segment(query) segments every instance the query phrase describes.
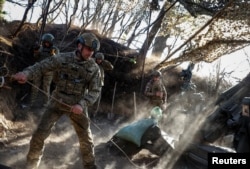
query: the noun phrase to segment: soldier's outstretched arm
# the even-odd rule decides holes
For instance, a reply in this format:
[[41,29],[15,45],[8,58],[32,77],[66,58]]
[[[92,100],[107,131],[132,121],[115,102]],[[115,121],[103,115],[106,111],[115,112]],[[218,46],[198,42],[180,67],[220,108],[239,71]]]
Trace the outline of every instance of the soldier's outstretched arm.
[[26,74],[28,79],[28,80],[32,80],[37,77],[38,77],[47,72],[53,72],[59,69],[61,65],[62,61],[65,58],[58,56],[60,55],[55,55],[55,57],[50,57],[41,61],[42,62],[37,62],[37,63],[24,69],[22,72]]

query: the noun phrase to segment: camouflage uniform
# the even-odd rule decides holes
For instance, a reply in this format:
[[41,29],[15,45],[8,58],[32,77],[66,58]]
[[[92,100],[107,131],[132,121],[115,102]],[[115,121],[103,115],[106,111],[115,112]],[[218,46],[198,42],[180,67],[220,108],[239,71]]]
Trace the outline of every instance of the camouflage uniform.
[[[53,72],[46,72],[40,76],[37,76],[37,77],[33,79],[33,84],[38,87],[42,84],[42,88],[45,93],[47,94],[45,102],[46,105],[48,103],[48,99],[50,95],[50,88],[53,77]],[[34,54],[34,58],[35,58],[37,62],[39,62],[49,57],[54,56],[58,54],[59,54],[59,50],[57,47],[53,46],[49,48],[44,48],[46,47],[41,46],[38,51],[35,51]],[[31,92],[30,106],[33,106],[37,98],[38,94],[38,89],[34,87],[32,87]]]
[[113,66],[110,62],[106,60],[101,60],[103,61],[99,64],[98,64],[100,69],[101,75],[101,86],[104,86],[104,77],[105,73],[103,72],[108,71],[109,71],[113,70]]
[[[113,70],[113,66],[109,61],[104,59],[104,54],[99,52],[95,54],[96,63],[97,63],[100,69],[101,77],[101,82],[100,80],[101,84],[100,84],[103,88],[104,84],[105,71],[109,71]],[[91,114],[95,116],[97,115],[98,108],[99,110],[99,106],[101,99],[102,91],[99,93],[101,93],[99,97],[98,96],[98,101],[92,106],[96,108],[96,109],[94,113]]]
[[[167,93],[165,87],[162,82],[161,80],[157,81],[155,81],[152,79],[147,83],[144,94],[148,97],[149,97],[152,108],[153,107],[157,106],[162,107],[163,104],[166,103],[167,99]],[[157,96],[156,93],[159,92],[161,93],[161,96]]]
[[[47,108],[36,131],[33,135],[30,144],[30,149],[27,156],[27,164],[32,166],[40,164],[38,163],[43,153],[44,141],[49,135],[54,124],[63,115],[67,115],[70,119],[78,136],[83,163],[85,169],[92,168],[95,164],[95,157],[94,155],[92,135],[90,129],[90,125],[87,111],[87,107],[95,102],[100,93],[100,71],[97,65],[93,59],[85,60],[79,60],[74,52],[57,55],[44,60],[30,67],[26,68],[23,72],[31,80],[38,76],[40,76],[45,73],[58,70],[58,74],[56,88],[52,94],[52,98],[56,98],[58,100],[51,99]],[[71,113],[70,107],[76,104],[81,105],[84,110],[82,115]],[[67,106],[64,104],[71,105]]]
[[237,114],[227,121],[228,127],[236,130],[234,136],[233,144],[235,149],[237,153],[249,153],[250,151],[250,117],[249,113],[250,109],[250,97],[244,97],[242,101],[242,110],[240,114],[240,117],[238,116],[239,114]]
[[194,65],[195,64],[191,63],[190,64],[186,70],[182,70],[181,74],[180,72],[180,77],[181,77],[183,81],[183,85],[181,86],[181,90],[184,91],[195,91],[196,88],[195,83],[194,85],[191,81],[192,75],[192,71],[194,67]]

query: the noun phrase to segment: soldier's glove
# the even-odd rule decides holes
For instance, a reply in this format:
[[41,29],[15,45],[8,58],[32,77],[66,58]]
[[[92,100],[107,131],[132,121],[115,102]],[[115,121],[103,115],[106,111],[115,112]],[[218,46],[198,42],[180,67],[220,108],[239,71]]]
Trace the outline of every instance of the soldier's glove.
[[77,104],[75,106],[74,104],[71,108],[71,112],[75,114],[78,114],[79,115],[83,113],[83,109],[81,105]]
[[17,82],[18,80],[18,83],[22,84],[26,83],[28,79],[27,78],[27,74],[26,76],[23,72],[19,72],[14,75],[12,75],[12,79],[16,80]]

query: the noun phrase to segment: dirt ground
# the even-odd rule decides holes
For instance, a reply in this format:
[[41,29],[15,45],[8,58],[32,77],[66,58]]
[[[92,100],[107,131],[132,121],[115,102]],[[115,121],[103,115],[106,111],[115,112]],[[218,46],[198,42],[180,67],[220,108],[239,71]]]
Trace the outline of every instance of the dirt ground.
[[[96,159],[97,165],[102,169],[135,169],[139,168],[144,169],[161,169],[166,168],[172,162],[171,166],[166,169],[178,169],[185,168],[186,163],[180,163],[178,168],[174,163],[179,157],[170,157],[166,158],[165,155],[171,156],[166,153],[161,157],[151,153],[147,149],[142,149],[140,152],[129,158],[125,155],[121,153],[121,155],[115,153],[110,150],[108,142],[116,132],[124,126],[132,123],[141,118],[149,117],[149,112],[146,106],[146,103],[138,104],[136,117],[127,116],[124,114],[118,114],[125,110],[125,108],[116,114],[114,120],[109,120],[108,117],[107,108],[100,107],[101,110],[95,118],[91,118],[91,129],[94,139]],[[45,108],[40,106],[38,102],[38,108],[29,110],[22,104],[17,105],[14,111],[15,119],[8,125],[8,129],[0,133],[4,133],[0,138],[0,164],[8,166],[14,169],[24,169],[25,160],[29,147],[29,143],[32,133],[36,128]],[[54,126],[50,135],[45,142],[45,148],[43,157],[41,161],[39,169],[82,169],[82,160],[80,156],[78,139],[73,128],[70,123],[69,119],[64,115]],[[202,110],[209,106],[208,101],[194,108],[193,115],[183,108],[183,102],[174,97],[169,99],[169,104],[166,111],[163,114],[163,119],[159,125],[162,130],[172,137],[177,146],[181,149],[186,149],[179,147],[178,142],[181,140],[188,143],[192,138],[193,134],[199,129],[199,123],[203,121],[206,116]],[[133,112],[133,107],[125,107],[129,110]],[[183,138],[182,133],[185,133],[188,137]],[[96,109],[95,105],[90,111],[91,112]],[[230,147],[232,142],[230,141],[227,146]]]
[[[91,118],[91,129],[94,139],[96,159],[98,166],[102,169],[130,169],[139,168],[148,169],[150,168],[161,169],[165,166],[161,166],[160,157],[152,153],[145,149],[143,149],[138,153],[131,157],[128,157],[122,153],[119,154],[112,152],[107,143],[120,128],[142,118],[147,117],[147,113],[141,109],[145,114],[138,113],[136,118],[127,117],[116,114],[113,120],[109,120],[107,113],[99,113],[95,118]],[[4,137],[1,137],[0,144],[0,164],[8,166],[14,169],[24,169],[25,160],[29,147],[29,143],[32,133],[36,128],[39,121],[45,109],[44,106],[29,110],[24,106],[18,105],[15,110],[16,118],[12,123],[10,128],[5,131]],[[54,126],[50,135],[46,140],[44,153],[39,169],[78,169],[82,168],[82,160],[80,156],[78,138],[67,116],[63,116]],[[169,112],[169,114],[165,114],[160,126],[164,129],[164,131],[172,135],[175,140],[178,140],[185,127],[186,115],[182,113]]]
[[[119,128],[120,126],[126,124],[122,122],[118,122],[120,118],[112,121],[108,120],[105,115],[101,114],[94,119],[91,119],[91,128],[93,135],[95,146],[96,159],[98,166],[102,169],[113,169],[117,168],[122,169],[126,169],[137,168],[139,165],[143,168],[152,168],[152,164],[146,167],[147,164],[155,161],[160,158],[144,149],[131,159],[129,159],[125,156],[115,155],[110,152],[108,146],[106,144]],[[44,153],[39,169],[77,169],[82,168],[82,164],[79,149],[78,139],[70,122],[66,116],[63,116],[54,127],[50,136],[46,141]],[[14,169],[23,169],[27,152],[29,148],[29,143],[32,133],[35,129],[38,122],[45,108],[40,109],[28,110],[22,109],[16,110],[22,118],[18,119],[12,124],[12,128],[5,133],[4,140],[1,140],[0,151],[0,164],[8,166]]]

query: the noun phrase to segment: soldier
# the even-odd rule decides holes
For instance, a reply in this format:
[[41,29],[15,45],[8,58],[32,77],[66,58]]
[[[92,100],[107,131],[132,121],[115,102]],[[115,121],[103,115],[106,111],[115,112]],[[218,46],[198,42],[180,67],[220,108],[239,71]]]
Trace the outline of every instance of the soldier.
[[[237,129],[234,136],[234,147],[237,153],[249,153],[250,151],[250,108],[249,110],[250,104],[250,97],[244,97],[242,101],[242,110],[241,115],[238,121],[234,121],[231,119],[230,118],[231,124],[229,125],[233,126],[235,125]],[[229,124],[229,120],[228,119],[227,124]]]
[[194,63],[190,63],[187,69],[183,70],[182,71],[180,74],[181,79],[182,77],[183,85],[181,86],[181,90],[184,91],[195,90],[196,88],[195,83],[194,85],[191,81],[192,75],[192,71],[194,68]]
[[90,126],[88,114],[88,106],[93,104],[99,96],[101,88],[100,83],[100,71],[92,56],[95,52],[99,50],[100,42],[94,34],[90,33],[83,33],[77,40],[77,50],[74,52],[64,53],[48,58],[25,69],[23,71],[13,75],[13,79],[17,80],[20,83],[24,83],[43,73],[54,71],[58,71],[58,74],[56,87],[52,94],[49,104],[44,113],[37,129],[32,136],[30,143],[30,148],[27,157],[27,168],[38,168],[40,160],[43,153],[45,139],[49,136],[51,129],[59,118],[63,115],[67,115],[70,119],[78,136],[84,169],[96,169],[94,150],[94,146]]
[[97,64],[99,65],[101,74],[101,86],[104,86],[104,73],[105,71],[109,71],[113,70],[113,66],[109,61],[104,59],[104,57],[103,53],[98,52],[98,53],[95,54],[95,59]]
[[[52,71],[50,72],[46,72],[40,76],[37,76],[37,77],[33,79],[33,84],[36,86],[35,88],[34,85],[31,90],[30,107],[33,107],[38,95],[38,89],[36,87],[40,88],[38,87],[40,87],[42,83],[42,88],[45,93],[47,94],[45,98],[44,105],[45,107],[48,103],[49,98],[50,94],[50,88],[52,81],[53,77],[53,73]],[[54,37],[52,34],[48,33],[47,33],[42,36],[42,45],[38,46],[34,48],[34,58],[35,58],[37,62],[39,62],[49,57],[59,54],[59,49],[55,46],[53,45]]]
[[[111,71],[113,70],[113,66],[109,61],[104,59],[104,57],[103,53],[99,52],[95,54],[95,60],[96,62],[99,66],[101,74],[101,84],[102,88],[104,85],[104,81],[105,71]],[[94,113],[93,114],[94,118],[96,116],[98,111],[101,98],[101,93],[98,99],[97,105],[92,106],[97,108],[96,109]],[[102,93],[102,92],[103,91],[99,92]]]
[[146,87],[144,93],[150,100],[150,102],[153,107],[158,106],[162,108],[164,111],[165,107],[166,106],[164,106],[167,101],[167,93],[164,85],[161,79],[162,75],[160,71],[156,71],[154,72],[153,73],[152,78],[146,85]]

